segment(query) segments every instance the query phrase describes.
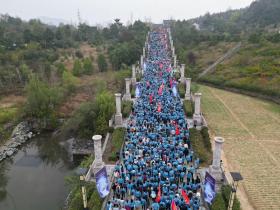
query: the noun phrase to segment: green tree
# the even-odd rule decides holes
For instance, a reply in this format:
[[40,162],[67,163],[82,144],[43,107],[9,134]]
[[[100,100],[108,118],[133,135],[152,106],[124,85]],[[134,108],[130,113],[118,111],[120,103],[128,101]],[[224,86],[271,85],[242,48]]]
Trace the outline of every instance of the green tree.
[[76,90],[75,89],[77,83],[77,79],[72,73],[68,71],[64,71],[62,77],[63,86],[66,90],[67,94],[72,93]]
[[99,71],[103,72],[107,70],[108,67],[105,56],[103,54],[99,54],[97,59]]
[[85,58],[83,62],[84,73],[87,74],[92,74],[94,69],[93,64],[92,66],[92,62],[90,58]]
[[57,74],[61,77],[63,75],[64,71],[68,71],[67,70],[64,64],[63,63],[59,63],[56,65],[57,69]]
[[83,72],[82,65],[80,61],[81,60],[75,60],[74,65],[72,71],[72,72],[74,76],[81,76]]
[[54,115],[54,110],[55,108],[58,104],[60,100],[59,93],[56,88],[52,88],[50,87],[45,83],[39,80],[37,76],[32,76],[26,88],[27,92],[27,101],[25,107],[25,112],[27,116],[41,120],[43,124],[43,127],[46,127],[47,120],[51,119]]

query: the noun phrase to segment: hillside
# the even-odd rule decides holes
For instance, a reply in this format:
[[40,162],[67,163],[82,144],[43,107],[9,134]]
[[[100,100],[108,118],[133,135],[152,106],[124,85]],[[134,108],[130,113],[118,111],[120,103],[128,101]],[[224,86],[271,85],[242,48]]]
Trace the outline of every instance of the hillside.
[[[131,25],[125,26],[118,20],[104,28],[99,28],[82,23],[77,26],[67,25],[51,26],[43,23],[39,20],[31,20],[27,22],[7,15],[0,15],[0,144],[5,142],[16,123],[24,119],[39,121],[38,125],[44,129],[56,129],[60,118],[68,119],[77,113],[80,107],[85,107],[85,103],[93,103],[95,97],[103,91],[111,93],[122,89],[124,78],[130,74],[130,66],[137,61],[140,56],[147,32],[149,28],[142,21],[136,21]],[[7,99],[11,101],[7,105]]]
[[[209,73],[199,80],[223,88],[233,88],[238,91],[240,90],[248,94],[258,95],[264,97],[280,102],[280,80],[279,59],[280,53],[279,49],[280,43],[280,12],[280,1],[274,0],[261,0],[253,2],[249,7],[243,9],[224,12],[217,14],[207,14],[198,18],[187,21],[178,21],[174,22],[172,29],[175,39],[175,44],[180,63],[187,63],[186,74],[194,79],[205,69],[217,60],[237,43],[241,41],[242,45],[240,50],[227,60],[216,67],[215,71]],[[194,27],[194,23],[199,24],[199,29]]]

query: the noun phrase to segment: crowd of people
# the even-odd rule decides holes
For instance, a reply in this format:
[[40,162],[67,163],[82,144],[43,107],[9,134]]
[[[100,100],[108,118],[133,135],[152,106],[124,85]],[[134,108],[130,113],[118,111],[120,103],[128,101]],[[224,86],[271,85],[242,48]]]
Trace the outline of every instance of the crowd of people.
[[173,75],[171,56],[168,34],[165,29],[158,29],[149,33],[149,43],[148,52],[145,61],[144,75],[141,81],[137,84],[138,94],[127,124],[127,133],[125,139],[125,143],[119,160],[114,169],[114,181],[112,184],[113,195],[107,203],[106,210],[115,210],[119,209],[132,210],[148,209],[157,210],[179,209],[184,210],[198,210],[200,206],[201,181],[199,176],[196,171],[199,165],[199,159],[195,158],[191,147],[188,127],[180,98],[177,94],[176,89],[176,81]]

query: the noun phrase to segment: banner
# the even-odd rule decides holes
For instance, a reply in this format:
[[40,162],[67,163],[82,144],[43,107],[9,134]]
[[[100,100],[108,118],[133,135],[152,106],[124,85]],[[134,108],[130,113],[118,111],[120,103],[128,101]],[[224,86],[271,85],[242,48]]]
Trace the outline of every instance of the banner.
[[215,189],[215,179],[207,172],[206,171],[205,179],[205,183],[204,198],[205,202],[206,202],[210,204],[212,204],[213,199],[214,199],[216,194]]
[[172,89],[173,94],[176,98],[178,93],[177,90],[176,85],[174,85]]
[[101,198],[102,198],[106,197],[109,193],[110,191],[109,187],[109,183],[107,175],[106,167],[104,167],[99,171],[97,172],[95,178],[96,176],[96,186],[99,194]]
[[138,86],[137,84],[135,92],[135,97],[138,98],[140,97],[140,90]]

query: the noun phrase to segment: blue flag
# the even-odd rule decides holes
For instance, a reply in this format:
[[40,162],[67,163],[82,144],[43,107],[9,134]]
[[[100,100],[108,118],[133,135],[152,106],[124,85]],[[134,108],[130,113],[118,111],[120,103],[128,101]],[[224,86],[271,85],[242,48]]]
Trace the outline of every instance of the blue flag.
[[136,86],[135,94],[136,98],[140,97],[140,90],[138,86]]
[[176,85],[174,85],[172,89],[173,94],[176,98],[178,93],[177,90]]

